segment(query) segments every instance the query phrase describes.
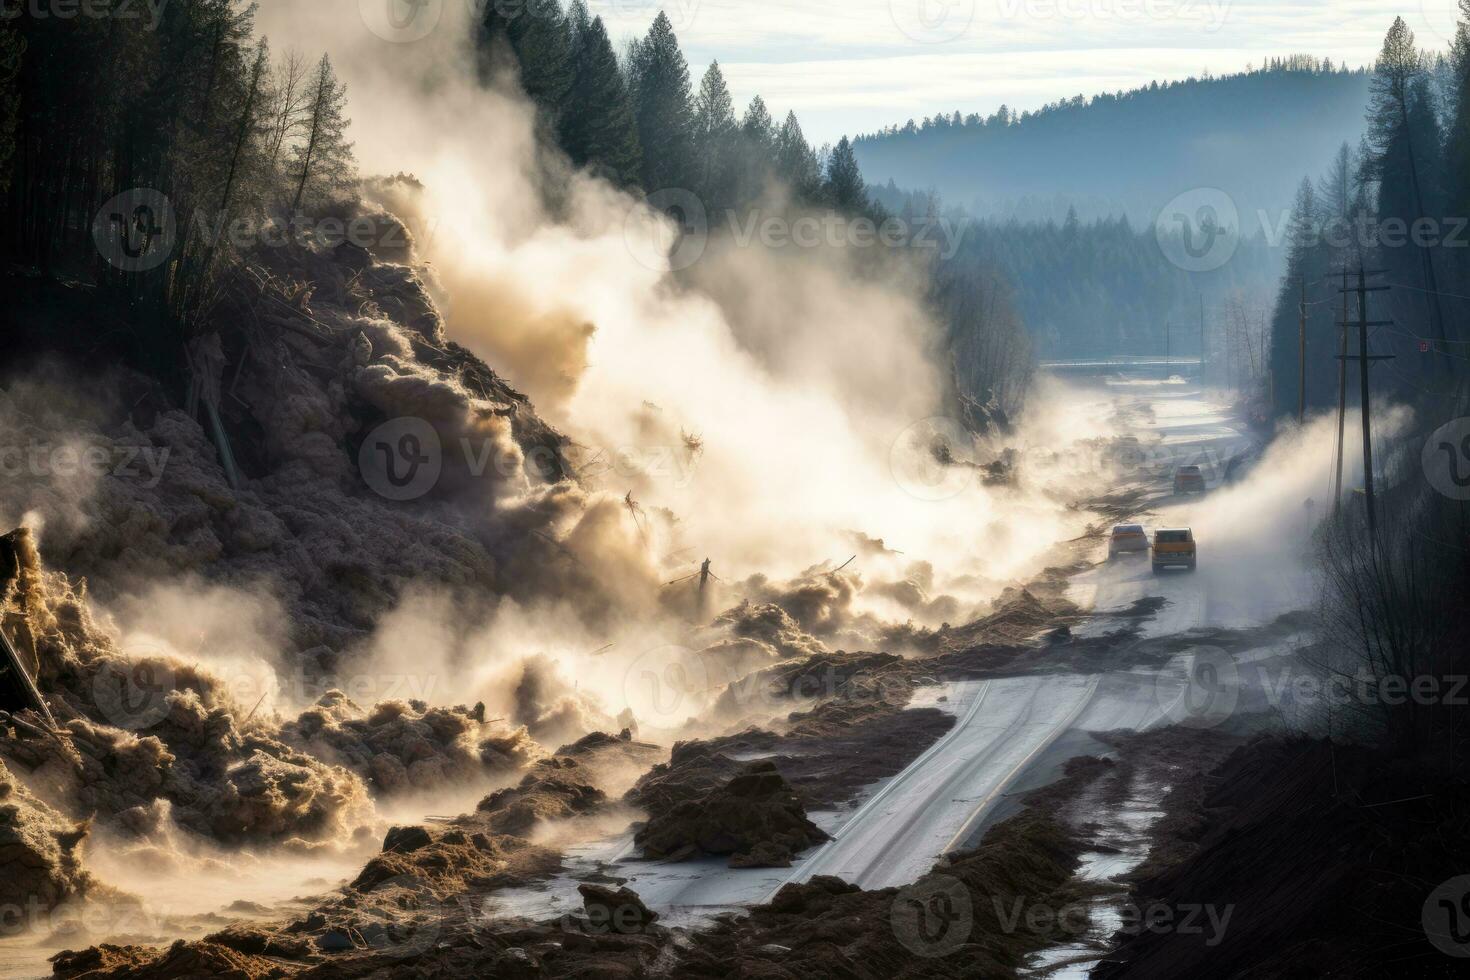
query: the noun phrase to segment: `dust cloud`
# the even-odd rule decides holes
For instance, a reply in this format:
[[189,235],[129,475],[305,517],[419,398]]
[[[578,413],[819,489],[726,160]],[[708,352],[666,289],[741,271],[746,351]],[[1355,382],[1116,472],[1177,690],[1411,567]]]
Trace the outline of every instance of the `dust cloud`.
[[[470,4],[445,3],[441,23],[429,37],[410,43],[385,42],[360,24],[357,3],[312,4],[263,3],[258,23],[275,44],[330,52],[349,89],[356,149],[364,173],[411,173],[414,179],[378,183],[378,200],[415,230],[417,258],[430,264],[451,337],[468,345],[529,393],[541,412],[575,439],[583,482],[601,495],[566,545],[603,584],[617,584],[618,603],[645,622],[672,603],[662,584],[695,571],[707,556],[732,603],[750,574],[784,581],[852,557],[854,534],[885,542],[883,551],[859,555],[854,602],[861,611],[939,625],[944,613],[973,611],[1058,539],[1081,528],[1044,472],[1025,475],[1022,487],[985,488],[971,467],[921,474],[938,435],[962,462],[990,462],[1000,446],[976,442],[945,420],[947,381],[940,331],[924,305],[922,270],[905,260],[850,247],[772,248],[715,235],[694,267],[677,275],[640,236],[675,234],[645,204],[569,167],[537,140],[534,114],[507,76],[481,88],[468,44]],[[622,639],[616,627],[576,639],[584,650]],[[1063,445],[1091,433],[1063,431],[1044,418]],[[1042,397],[1040,417],[1065,394],[1054,388]],[[542,623],[542,636],[566,631]]]

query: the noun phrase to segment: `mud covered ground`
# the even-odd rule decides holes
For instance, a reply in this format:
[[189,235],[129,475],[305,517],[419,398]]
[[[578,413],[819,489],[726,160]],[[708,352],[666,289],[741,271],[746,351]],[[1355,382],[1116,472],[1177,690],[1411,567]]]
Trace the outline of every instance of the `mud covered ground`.
[[[1057,629],[1083,617],[1064,600],[1065,571],[1053,567],[1024,588],[1007,592],[991,615],[965,628],[927,658],[823,651],[758,673],[720,699],[735,717],[752,704],[793,708],[775,724],[678,744],[669,757],[627,733],[589,736],[531,764],[519,783],[487,796],[473,812],[443,824],[394,828],[356,878],[288,921],[250,921],[174,947],[98,947],[56,957],[59,977],[176,977],[223,969],[239,976],[437,976],[466,971],[508,976],[725,975],[775,976],[826,975],[972,975],[977,963],[996,976],[1011,973],[1034,951],[1072,938],[1077,923],[1018,926],[1002,915],[1007,908],[1076,906],[1100,886],[1072,877],[1081,851],[1098,845],[1083,809],[1070,813],[1067,804],[1125,783],[1134,766],[1167,767],[1172,781],[1205,765],[1220,744],[1123,735],[1116,739],[1119,760],[1074,759],[1062,780],[1031,795],[1021,814],[991,829],[974,852],[953,855],[910,889],[866,892],[827,877],[785,888],[771,904],[699,932],[664,928],[617,876],[615,867],[583,881],[584,913],[542,923],[498,922],[484,913],[484,900],[500,888],[530,885],[562,870],[559,856],[542,842],[550,826],[576,837],[578,823],[658,816],[640,834],[644,850],[675,859],[697,853],[728,853],[733,861],[779,864],[822,837],[803,818],[807,810],[852,802],[864,787],[897,772],[952,726],[954,717],[935,708],[909,708],[914,691],[939,680],[1008,672],[1066,648],[1071,639]],[[752,836],[713,846],[699,814],[725,813],[753,774],[773,780],[776,808],[746,822]],[[1115,662],[1168,655],[1137,638],[1129,611],[1110,642]],[[952,911],[962,906],[968,932],[953,948],[931,946]],[[609,772],[642,772],[625,796]]]
[[1470,867],[1470,783],[1461,775],[1324,739],[1261,737],[1238,749],[1208,776],[1177,785],[1163,804],[1169,816],[1159,824],[1159,843],[1132,883],[1135,901],[1173,906],[1207,902],[1232,909],[1228,928],[1217,943],[1177,930],[1145,930],[1120,938],[1120,947],[1093,975],[1102,978],[1337,976],[1465,976],[1464,963],[1430,944],[1433,891],[1449,870]]

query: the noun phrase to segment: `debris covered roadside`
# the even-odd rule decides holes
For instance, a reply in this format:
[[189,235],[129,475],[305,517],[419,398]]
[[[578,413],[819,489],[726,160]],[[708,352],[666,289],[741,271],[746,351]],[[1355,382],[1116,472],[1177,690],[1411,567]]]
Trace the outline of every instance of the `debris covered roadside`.
[[[562,870],[559,855],[541,842],[548,827],[619,812],[652,815],[637,835],[644,854],[676,860],[695,853],[728,855],[733,866],[780,866],[824,836],[806,817],[807,809],[849,802],[874,781],[896,773],[953,724],[953,717],[934,708],[908,706],[915,690],[941,677],[1005,671],[1055,642],[1043,636],[1013,644],[995,642],[1024,615],[1065,622],[1078,614],[1059,601],[1062,573],[1051,569],[1027,589],[1006,596],[959,641],[924,658],[822,652],[769,668],[723,699],[734,730],[727,736],[682,742],[669,758],[626,733],[591,735],[530,764],[520,784],[489,794],[473,812],[442,825],[396,827],[353,881],[290,922],[241,924],[171,948],[101,947],[57,956],[57,977],[174,977],[204,968],[238,970],[242,976],[435,976],[459,970],[546,976],[641,974],[727,975],[731,961],[751,975],[766,975],[783,947],[861,965],[854,976],[888,976],[907,968],[923,975],[967,975],[977,959],[1001,973],[1015,971],[1030,953],[1071,937],[1069,933],[1004,924],[1001,913],[1018,903],[1073,907],[1097,886],[1072,878],[1088,839],[1085,828],[1057,817],[1061,802],[1093,785],[1108,765],[1075,763],[1062,781],[1032,795],[1022,813],[990,830],[976,851],[952,855],[911,889],[866,892],[827,877],[788,887],[770,904],[701,932],[666,928],[616,876],[582,882],[583,912],[538,923],[499,921],[485,914],[484,900],[500,888],[525,886]],[[949,950],[913,949],[922,939],[916,911],[929,902],[969,902],[973,934]],[[643,772],[624,799],[598,776],[613,770]],[[767,727],[740,727],[757,715],[778,723]],[[860,933],[862,949],[847,948]]]
[[[1118,887],[1076,875],[1085,852],[1104,846],[1087,820],[1089,801],[1117,788],[1121,775],[1139,764],[1183,773],[1230,750],[1236,740],[1203,732],[1190,748],[1168,759],[1168,744],[1125,746],[1119,760],[1077,757],[1058,781],[1026,795],[1019,813],[992,828],[978,847],[949,855],[911,886],[866,891],[829,876],[784,886],[768,904],[724,917],[702,932],[666,927],[634,892],[614,880],[581,884],[582,910],[536,923],[496,921],[483,915],[476,896],[498,884],[550,871],[556,856],[514,836],[496,835],[485,828],[505,814],[503,805],[466,818],[447,831],[412,828],[391,832],[381,855],[334,902],[277,929],[235,928],[165,950],[105,947],[57,957],[57,977],[156,980],[187,975],[201,963],[237,970],[242,977],[433,977],[469,974],[515,977],[649,976],[750,977],[848,976],[857,978],[1007,976],[1028,970],[1038,952],[1085,937],[1092,927],[1088,911],[1097,896]],[[445,869],[476,867],[462,882]]]

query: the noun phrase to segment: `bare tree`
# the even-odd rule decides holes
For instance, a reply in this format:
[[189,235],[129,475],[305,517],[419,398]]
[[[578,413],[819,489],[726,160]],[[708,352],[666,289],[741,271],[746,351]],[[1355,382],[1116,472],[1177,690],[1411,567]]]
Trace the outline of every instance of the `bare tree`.
[[308,84],[310,71],[306,60],[298,50],[292,49],[286,53],[272,74],[268,115],[269,119],[265,142],[267,165],[274,173],[278,169],[282,152],[307,120],[311,104]]
[[291,207],[292,215],[297,213],[308,193],[321,194],[349,183],[352,174],[351,145],[345,138],[346,128],[350,121],[343,116],[346,104],[346,88],[337,79],[328,56],[323,55],[314,74],[309,91],[310,107],[303,138],[295,153],[296,191]]

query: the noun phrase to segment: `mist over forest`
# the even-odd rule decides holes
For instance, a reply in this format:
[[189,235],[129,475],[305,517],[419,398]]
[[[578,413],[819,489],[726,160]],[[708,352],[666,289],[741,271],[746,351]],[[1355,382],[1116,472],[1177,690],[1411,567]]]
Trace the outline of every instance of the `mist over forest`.
[[1151,224],[1171,197],[1194,187],[1217,187],[1238,201],[1245,235],[1259,229],[1258,208],[1270,215],[1290,206],[1299,176],[1347,142],[1355,146],[1363,133],[1370,70],[1308,55],[1275,57],[1266,64],[1219,75],[1164,82],[1129,91],[1080,95],[1022,113],[1003,106],[988,114],[942,111],[855,137],[853,147],[869,183],[915,191],[935,191],[947,202],[983,219],[1064,222],[1070,208],[1083,220],[1126,217],[1140,227]]

